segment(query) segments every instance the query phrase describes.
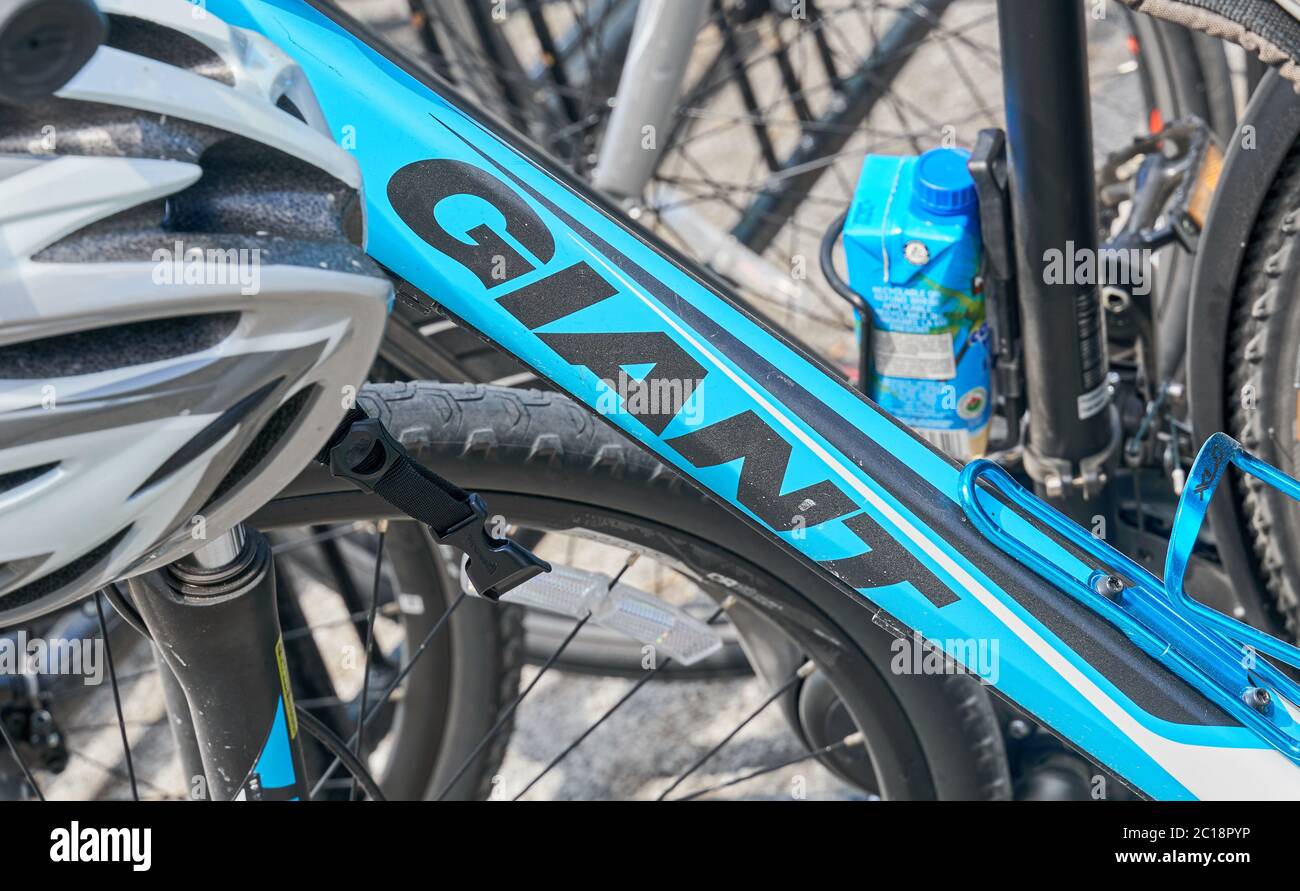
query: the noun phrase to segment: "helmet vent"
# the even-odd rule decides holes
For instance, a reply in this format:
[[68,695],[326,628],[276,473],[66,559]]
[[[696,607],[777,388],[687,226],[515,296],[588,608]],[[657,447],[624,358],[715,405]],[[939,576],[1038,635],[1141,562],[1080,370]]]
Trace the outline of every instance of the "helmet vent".
[[306,117],[287,94],[283,94],[276,102],[277,107],[297,118],[302,122],[307,123]]
[[[90,572],[102,561],[108,557],[133,526],[128,525],[99,546],[51,573],[0,596],[0,613],[29,604],[54,593],[64,586],[76,583],[79,577]],[[5,569],[9,564],[2,564],[0,568],[0,578]]]
[[235,83],[233,73],[217,53],[189,35],[150,21],[125,15],[110,14],[108,17],[110,28],[106,44],[110,47],[185,69],[199,75],[231,86]]
[[0,347],[0,379],[21,380],[41,380],[97,373],[129,365],[134,366],[171,359],[200,352],[218,344],[233,332],[241,316],[237,311],[142,321],[71,333]]
[[205,504],[204,510],[221,498],[259,465],[282,437],[289,433],[299,416],[310,403],[318,388],[313,386],[304,388],[285,401],[270,417],[254,439],[236,461]]
[[272,391],[282,383],[283,378],[276,378],[238,401],[191,438],[156,469],[153,474],[132,493],[132,497],[167,478],[208,450],[239,424],[250,413],[260,405]]
[[59,466],[59,462],[55,462],[0,474],[0,495],[27,483],[46,474]]

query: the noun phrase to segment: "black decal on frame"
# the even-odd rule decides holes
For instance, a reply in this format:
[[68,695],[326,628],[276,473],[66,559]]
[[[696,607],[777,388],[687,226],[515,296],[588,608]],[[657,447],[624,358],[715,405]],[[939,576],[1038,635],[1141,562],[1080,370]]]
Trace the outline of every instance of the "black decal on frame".
[[520,195],[495,176],[479,167],[451,159],[427,159],[406,165],[394,173],[387,184],[387,197],[398,216],[423,240],[472,271],[486,288],[491,288],[533,270],[533,264],[522,256],[497,232],[484,223],[465,233],[476,243],[468,244],[442,228],[434,218],[434,208],[445,198],[457,195],[475,196],[489,203],[504,216],[507,232],[544,264],[554,256],[554,241],[544,223]]
[[799,526],[813,526],[848,513],[858,506],[829,481],[820,482],[784,495],[780,494],[792,450],[790,444],[752,411],[745,411],[733,417],[688,434],[671,439],[666,442],[697,467],[717,466],[743,457],[737,499],[774,529],[787,531]]
[[868,552],[839,560],[825,561],[819,564],[854,588],[870,588],[887,586],[905,581],[909,582],[936,607],[943,607],[960,600],[917,557],[892,536],[888,534],[867,513],[861,513],[844,521],[845,525],[872,549]]
[[498,299],[498,303],[528,328],[532,330],[613,296],[618,291],[585,262],[579,262],[518,289]]
[[[539,338],[569,363],[587,367],[610,386],[618,387],[622,365],[654,363],[649,372],[639,381],[629,382],[635,391],[635,398],[625,410],[657,434],[663,431],[697,387],[707,372],[697,361],[662,331],[633,333],[572,333],[538,334]],[[667,398],[658,398],[658,392],[668,393]]]

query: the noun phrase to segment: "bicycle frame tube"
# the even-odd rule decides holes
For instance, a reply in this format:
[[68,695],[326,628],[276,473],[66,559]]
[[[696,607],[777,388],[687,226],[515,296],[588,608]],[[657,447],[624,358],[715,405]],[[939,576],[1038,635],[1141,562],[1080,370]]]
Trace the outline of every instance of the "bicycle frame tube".
[[[333,130],[358,159],[365,180],[368,249],[376,259],[707,490],[741,517],[808,561],[887,626],[911,628],[974,671],[971,643],[986,641],[998,650],[996,677],[986,678],[998,691],[1145,793],[1157,797],[1300,797],[1300,768],[1214,706],[1192,685],[1166,670],[1115,627],[1005,554],[971,526],[960,505],[960,469],[711,285],[689,272],[656,239],[620,220],[589,190],[555,169],[529,145],[473,113],[448,87],[428,78],[332,7],[284,0],[208,0],[208,8],[232,24],[260,31],[296,58],[308,76]],[[998,524],[1072,578],[1086,582],[1098,567],[987,492],[985,508]],[[645,397],[666,392],[667,406]]]
[[704,25],[708,8],[707,0],[640,0],[632,39],[619,82],[618,99],[601,142],[599,161],[593,173],[593,183],[599,189],[619,198],[637,198],[649,181],[660,153],[661,140],[667,137],[671,124],[670,115],[679,96],[696,35]]
[[1026,469],[1067,515],[1087,526],[1098,516],[1106,529],[1114,529],[1115,517],[1106,463],[1118,444],[1118,421],[1108,393],[1106,344],[1099,300],[1094,283],[1048,282],[1045,261],[1052,254],[1096,257],[1098,239],[1083,5],[1078,3],[1032,0],[998,0],[998,14],[1007,114],[1007,139],[1011,176],[1011,196],[1018,264],[1018,288],[1029,417]]

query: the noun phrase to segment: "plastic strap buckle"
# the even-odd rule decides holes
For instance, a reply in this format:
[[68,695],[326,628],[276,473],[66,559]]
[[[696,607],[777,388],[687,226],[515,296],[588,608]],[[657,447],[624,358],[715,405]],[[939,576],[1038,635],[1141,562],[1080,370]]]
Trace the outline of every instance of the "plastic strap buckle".
[[440,535],[435,534],[438,542],[461,550],[466,556],[464,569],[475,589],[482,596],[496,600],[503,594],[540,574],[552,570],[550,565],[512,540],[495,538],[488,533],[486,525],[488,518],[487,505],[477,493],[469,493],[468,503],[474,512],[470,517]]
[[415,519],[428,526],[438,543],[454,547],[466,554],[465,571],[476,592],[493,600],[529,579],[551,569],[550,565],[510,539],[497,539],[487,532],[488,508],[478,493],[464,492],[446,480],[414,462],[407,451],[378,420],[353,411],[323,453],[334,476],[346,479],[381,497]]
[[377,493],[377,486],[397,461],[404,457],[409,458],[403,446],[395,440],[378,420],[363,416],[358,419],[352,419],[349,425],[337,435],[328,451],[327,462],[332,475],[347,479],[368,491]]

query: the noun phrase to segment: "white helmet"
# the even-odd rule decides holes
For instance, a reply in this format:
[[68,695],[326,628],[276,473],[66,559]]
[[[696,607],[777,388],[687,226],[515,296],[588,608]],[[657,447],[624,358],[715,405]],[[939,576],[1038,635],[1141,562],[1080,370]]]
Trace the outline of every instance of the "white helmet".
[[391,296],[391,284],[361,250],[363,226],[359,171],[352,157],[335,145],[305,78],[290,58],[261,36],[228,26],[184,0],[98,0],[109,21],[109,39],[54,98],[0,107],[0,627],[61,606],[117,579],[165,564],[223,533],[265,502],[304,467],[341,418],[353,389],[364,377],[377,350]]

